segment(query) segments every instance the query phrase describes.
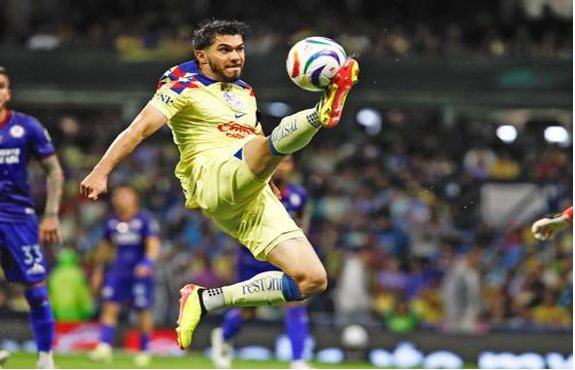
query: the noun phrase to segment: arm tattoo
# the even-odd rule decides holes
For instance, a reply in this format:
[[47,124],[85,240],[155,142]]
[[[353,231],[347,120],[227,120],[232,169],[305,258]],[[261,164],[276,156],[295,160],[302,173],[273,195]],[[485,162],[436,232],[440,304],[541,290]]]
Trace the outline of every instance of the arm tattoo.
[[44,214],[53,216],[58,215],[63,190],[64,178],[62,169],[56,155],[52,155],[42,160],[41,163],[47,174],[47,196],[45,210]]

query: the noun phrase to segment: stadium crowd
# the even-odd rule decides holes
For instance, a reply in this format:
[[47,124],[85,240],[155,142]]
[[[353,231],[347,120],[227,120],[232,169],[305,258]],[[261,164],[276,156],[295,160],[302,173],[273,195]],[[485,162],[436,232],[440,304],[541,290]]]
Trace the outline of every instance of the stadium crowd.
[[[324,261],[330,280],[329,292],[310,301],[311,316],[317,320],[334,317],[337,322],[357,321],[385,326],[394,332],[408,332],[422,328],[473,333],[498,329],[572,329],[572,231],[564,233],[548,243],[537,242],[530,233],[530,222],[517,224],[511,214],[508,223],[489,226],[480,215],[479,186],[486,182],[525,182],[552,187],[549,209],[559,209],[571,202],[573,172],[571,150],[548,144],[528,131],[512,145],[501,143],[489,128],[492,123],[477,121],[461,116],[453,124],[444,124],[435,114],[392,110],[385,113],[383,130],[375,136],[366,135],[361,127],[349,121],[347,129],[320,133],[312,145],[295,158],[299,168],[293,180],[302,183],[310,192],[312,218],[310,239]],[[166,127],[144,144],[113,173],[112,184],[130,184],[140,192],[142,206],[154,214],[161,224],[162,249],[158,272],[157,301],[155,316],[158,325],[171,325],[176,320],[179,288],[185,283],[192,282],[209,287],[234,282],[234,263],[238,246],[214,227],[201,213],[185,209],[182,192],[172,172],[179,156]],[[102,235],[102,221],[110,212],[107,202],[89,202],[78,195],[78,184],[122,126],[121,117],[112,111],[97,114],[53,115],[44,122],[51,132],[65,170],[67,180],[61,218],[65,248],[76,252],[79,262],[68,252],[55,266],[83,270],[85,278],[90,276],[95,248]],[[27,311],[23,291],[9,288],[0,278],[0,311]],[[93,317],[94,311],[87,278],[74,280],[83,301],[77,318]],[[43,179],[38,171],[32,171],[30,179],[37,198],[42,198]],[[273,319],[278,312],[263,307],[259,312],[260,317]],[[53,274],[52,284],[58,284],[54,279],[66,279],[65,274]],[[53,297],[53,305],[58,318],[58,299]],[[443,140],[455,137],[448,146],[442,145]]]
[[335,37],[350,54],[368,53],[383,56],[439,55],[456,56],[482,55],[488,57],[502,56],[572,58],[572,11],[553,0],[534,2],[530,0],[477,2],[463,4],[453,1],[444,1],[433,4],[413,0],[392,2],[332,1],[328,7],[320,1],[301,1],[273,4],[263,1],[251,2],[249,7],[244,7],[233,1],[220,1],[216,7],[208,1],[190,1],[173,0],[159,4],[151,1],[107,1],[104,7],[100,1],[85,1],[81,3],[65,0],[11,0],[6,2],[5,20],[0,23],[0,46],[24,47],[30,50],[104,50],[118,53],[123,59],[132,61],[173,60],[190,55],[189,38],[197,22],[207,17],[240,18],[249,22],[254,30],[247,52],[255,54],[264,54],[287,47],[305,36],[320,35]]

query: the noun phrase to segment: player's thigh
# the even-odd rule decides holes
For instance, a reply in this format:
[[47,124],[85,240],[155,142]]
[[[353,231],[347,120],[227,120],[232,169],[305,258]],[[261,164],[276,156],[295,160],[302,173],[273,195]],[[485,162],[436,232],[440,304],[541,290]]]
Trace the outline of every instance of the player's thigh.
[[243,245],[251,252],[253,256],[259,260],[268,260],[267,256],[270,250],[283,241],[297,237],[305,237],[301,230],[289,215],[282,204],[273,193],[269,187],[265,187],[260,193],[250,204],[241,209],[241,214],[238,218],[230,220],[231,222],[224,221],[220,223],[216,219],[216,224],[224,231],[229,230],[230,235],[234,236]]
[[[230,219],[239,217],[243,212],[244,208],[254,201],[268,184],[268,179],[257,176],[250,170],[245,159],[240,155],[235,155],[233,150],[221,150],[213,155],[210,159],[194,170],[191,177],[191,183],[195,184],[189,190],[193,194],[196,202],[207,216],[222,219]],[[237,147],[236,154],[241,152],[241,147]]]
[[297,237],[280,242],[270,251],[267,256],[268,261],[281,269],[286,274],[296,281],[309,278],[316,279],[324,279],[326,275],[324,267],[311,244],[305,237]]
[[0,222],[0,233],[1,261],[3,270],[8,281],[24,282],[28,287],[43,282],[46,278],[46,265],[45,256],[43,250],[39,244],[38,225],[35,217],[25,221]]
[[258,136],[245,144],[243,150],[243,156],[251,172],[260,178],[268,178],[273,174],[279,164],[284,158],[286,156],[280,156],[276,155],[271,152],[267,138],[262,136]]

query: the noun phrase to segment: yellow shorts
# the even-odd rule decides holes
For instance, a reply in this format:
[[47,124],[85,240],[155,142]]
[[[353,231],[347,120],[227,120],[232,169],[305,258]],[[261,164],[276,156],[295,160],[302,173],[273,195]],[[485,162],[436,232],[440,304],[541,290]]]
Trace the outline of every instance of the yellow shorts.
[[304,237],[303,232],[291,218],[283,205],[275,195],[268,184],[269,179],[259,179],[250,171],[245,161],[234,155],[253,137],[248,137],[232,147],[219,150],[203,160],[196,162],[192,171],[187,193],[189,197],[187,207],[196,204],[202,209],[203,214],[212,219],[218,228],[230,236],[235,238],[243,245],[248,248],[255,257],[260,260],[266,260],[269,252],[281,242],[296,237]]

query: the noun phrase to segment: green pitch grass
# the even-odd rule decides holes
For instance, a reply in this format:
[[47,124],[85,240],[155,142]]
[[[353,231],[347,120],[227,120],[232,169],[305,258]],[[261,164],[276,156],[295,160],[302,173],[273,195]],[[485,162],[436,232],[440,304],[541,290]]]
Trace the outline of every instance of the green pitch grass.
[[[120,369],[137,368],[134,363],[132,354],[124,353],[115,353],[113,362],[110,364],[96,363],[89,360],[85,354],[55,354],[55,362],[58,369]],[[146,368],[161,369],[210,369],[214,367],[210,359],[205,356],[201,353],[191,353],[186,356],[180,357],[154,357],[151,364]],[[36,367],[36,355],[29,353],[13,353],[4,366],[5,369],[21,369],[25,368],[32,369]],[[233,363],[233,368],[250,369],[256,369],[260,368],[273,369],[284,369],[289,368],[288,362],[272,361],[250,361],[238,360]],[[367,368],[375,368],[367,362],[347,362],[340,364],[325,364],[313,362],[310,364],[315,368],[345,369],[358,368],[364,369]]]

